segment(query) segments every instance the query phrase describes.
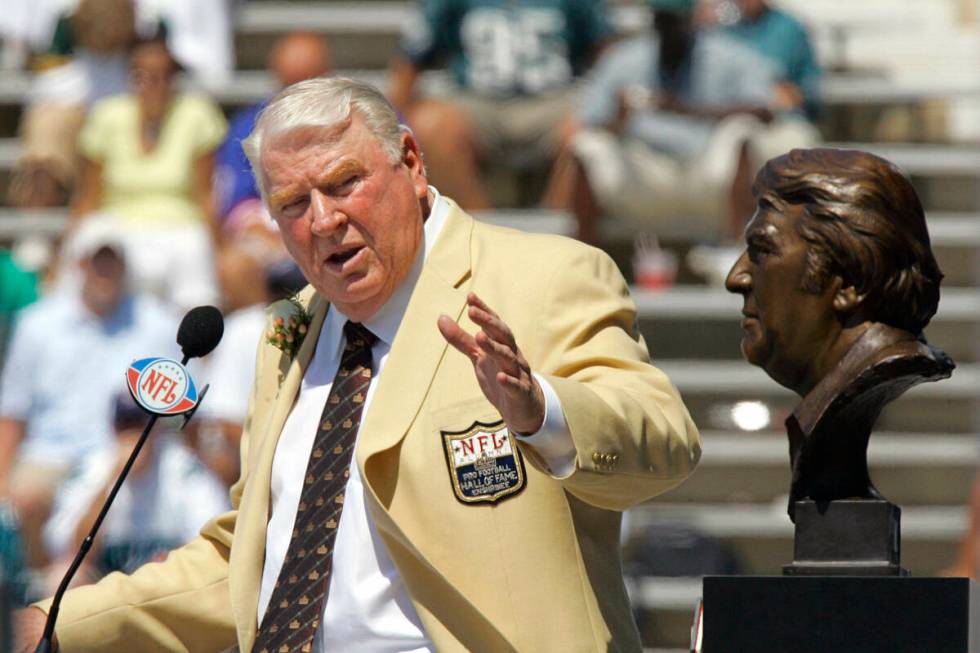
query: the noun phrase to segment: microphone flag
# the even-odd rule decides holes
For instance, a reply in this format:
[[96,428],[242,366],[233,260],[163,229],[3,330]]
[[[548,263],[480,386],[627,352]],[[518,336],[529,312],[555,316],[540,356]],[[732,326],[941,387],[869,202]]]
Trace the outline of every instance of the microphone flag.
[[126,370],[127,386],[134,400],[147,412],[162,416],[180,415],[193,410],[199,401],[198,392],[191,376],[182,364],[172,359],[161,357],[151,357],[134,361]]

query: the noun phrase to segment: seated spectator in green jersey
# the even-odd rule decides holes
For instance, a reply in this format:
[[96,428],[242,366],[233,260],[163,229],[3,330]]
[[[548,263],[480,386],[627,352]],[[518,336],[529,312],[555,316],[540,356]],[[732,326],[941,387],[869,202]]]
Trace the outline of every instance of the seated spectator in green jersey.
[[777,91],[785,97],[785,101],[801,108],[811,120],[816,116],[820,103],[819,93],[820,71],[806,27],[792,15],[772,6],[765,0],[736,0],[740,11],[740,18],[736,23],[726,28],[727,32],[737,38],[776,65],[779,82]]
[[13,259],[9,250],[0,249],[0,370],[2,370],[5,357],[6,345],[12,332],[15,315],[22,308],[34,301],[37,297],[37,279],[35,274],[21,269]]
[[[484,209],[490,204],[479,174],[481,166],[489,161],[510,163],[522,166],[548,165],[572,132],[570,116],[576,93],[575,80],[587,69],[600,47],[611,35],[604,0],[421,0],[418,4],[418,17],[403,30],[401,57],[391,64],[390,100],[407,119],[425,151],[429,177],[437,188],[467,209]],[[416,85],[421,69],[447,62],[455,85],[449,97],[437,99],[423,97]]]

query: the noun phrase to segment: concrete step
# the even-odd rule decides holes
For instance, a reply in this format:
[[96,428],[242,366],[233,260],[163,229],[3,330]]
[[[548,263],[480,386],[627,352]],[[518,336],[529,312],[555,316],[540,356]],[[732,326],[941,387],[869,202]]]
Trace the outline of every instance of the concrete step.
[[832,147],[864,150],[882,157],[894,163],[912,175],[929,176],[957,176],[976,177],[980,176],[980,146],[924,143],[879,143],[843,142],[827,144]]
[[[655,356],[654,361],[676,384],[696,423],[704,429],[729,428],[731,406],[737,402],[760,402],[767,408],[775,424],[780,424],[800,401],[796,395],[771,380],[762,370],[742,361],[723,361],[659,359]],[[910,390],[894,402],[886,406],[876,424],[878,431],[953,433],[973,432],[980,421],[980,399],[976,390],[980,385],[980,363],[960,363],[950,379],[934,383],[924,383]]]
[[[337,68],[384,68],[393,56],[398,54],[399,37],[403,27],[413,19],[415,14],[412,2],[375,0],[367,7],[361,2],[332,2],[328,3],[268,1],[246,3],[239,13],[235,32],[237,67],[248,69],[263,68],[272,43],[278,36],[292,29],[307,29],[323,33],[329,40]],[[617,29],[624,33],[634,32],[644,28],[649,22],[649,11],[641,4],[614,3],[610,10],[610,18]]]
[[[882,74],[828,72],[821,81],[821,100],[829,106],[912,104],[932,100],[973,98],[980,97],[980,83],[973,75],[964,78],[947,76],[907,79],[898,79]],[[264,68],[264,58],[251,67],[239,66],[228,79],[191,82],[185,78],[181,79],[182,88],[198,88],[207,92],[224,107],[237,107],[253,103],[269,96],[275,89],[275,81]],[[384,89],[388,84],[387,59],[375,61],[377,51],[362,57],[352,56],[341,35],[330,39],[340,39],[341,43],[334,43],[334,51],[341,50],[339,60],[335,62],[337,74],[361,79]],[[0,75],[0,107],[19,107],[29,96],[31,75],[27,72],[3,71]],[[429,92],[443,92],[452,86],[449,74],[444,69],[423,72],[421,86]],[[254,48],[269,48],[274,38],[270,33],[260,33],[238,36]],[[397,51],[397,38],[393,35],[381,47],[386,56],[393,56]],[[343,28],[340,32],[353,40],[365,38]]]
[[[652,290],[635,287],[631,289],[640,317],[647,319],[685,319],[695,321],[733,321],[737,323],[741,320],[742,297],[722,289],[699,286],[677,286],[663,290]],[[980,288],[942,287],[939,308],[932,320],[940,322],[980,321]]]
[[[479,220],[505,227],[533,232],[574,236],[577,232],[576,219],[567,211],[529,208],[513,209],[504,209],[473,212],[474,216]],[[928,212],[927,217],[931,241],[935,248],[970,249],[980,247],[980,213],[966,212],[937,212]],[[28,234],[33,227],[23,227],[19,221],[22,210],[0,206],[0,238],[16,237],[23,232]],[[64,223],[66,212],[63,208],[32,212],[32,222],[42,234],[50,233]],[[17,138],[0,138],[0,169],[8,169],[13,166],[21,152],[21,146]],[[602,239],[610,241],[631,241],[636,232],[620,223],[610,221],[603,224]]]
[[[793,526],[786,513],[786,499],[775,501],[768,505],[750,504],[704,504],[668,503],[669,496],[633,509],[628,513],[631,532],[636,533],[651,524],[682,524],[705,534],[726,540],[731,544],[746,573],[780,575],[782,566],[792,560]],[[901,521],[902,545],[902,564],[918,576],[935,575],[954,562],[958,545],[967,526],[967,511],[965,507],[903,506]]]
[[[902,506],[923,506],[936,505],[961,506],[967,502],[977,470],[979,448],[975,434],[898,433],[878,432],[871,437],[868,455],[873,482],[888,499]],[[764,433],[702,430],[704,449],[701,462],[692,477],[662,497],[669,502],[714,503],[769,503],[785,497],[790,484],[789,454],[786,435],[782,430]],[[781,430],[781,424],[775,423],[769,428]]]
[[[740,359],[742,298],[722,289],[697,286],[677,286],[660,292],[636,288],[631,289],[641,317],[641,329],[654,358]],[[943,287],[939,310],[925,331],[929,341],[942,348],[957,362],[980,362],[980,288]]]
[[627,578],[627,588],[644,645],[662,647],[676,647],[678,653],[691,650],[686,647],[690,640],[690,630],[693,622],[695,606],[702,593],[702,579],[698,577],[645,577]]

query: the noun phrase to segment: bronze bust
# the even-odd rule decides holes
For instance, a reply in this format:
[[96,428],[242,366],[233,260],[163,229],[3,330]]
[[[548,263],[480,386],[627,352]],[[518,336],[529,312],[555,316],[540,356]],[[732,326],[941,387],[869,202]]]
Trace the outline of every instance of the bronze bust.
[[942,274],[932,253],[922,206],[908,178],[890,162],[865,152],[833,149],[800,149],[770,160],[757,175],[752,189],[758,207],[745,231],[746,248],[729,273],[725,288],[744,297],[742,353],[749,362],[763,368],[775,381],[797,393],[803,399],[786,422],[792,470],[789,511],[793,519],[796,501],[807,498],[819,501],[854,498],[881,498],[868,476],[866,452],[870,432],[883,406],[916,384],[949,377],[955,364],[943,351],[928,344],[921,333],[937,309]]

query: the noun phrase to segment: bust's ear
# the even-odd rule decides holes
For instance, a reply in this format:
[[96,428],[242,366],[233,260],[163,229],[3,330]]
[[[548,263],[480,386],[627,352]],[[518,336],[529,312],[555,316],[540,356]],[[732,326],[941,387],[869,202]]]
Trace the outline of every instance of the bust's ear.
[[860,306],[866,296],[865,294],[860,294],[854,286],[845,286],[841,285],[835,293],[833,301],[833,309],[840,314],[846,314],[850,313]]

